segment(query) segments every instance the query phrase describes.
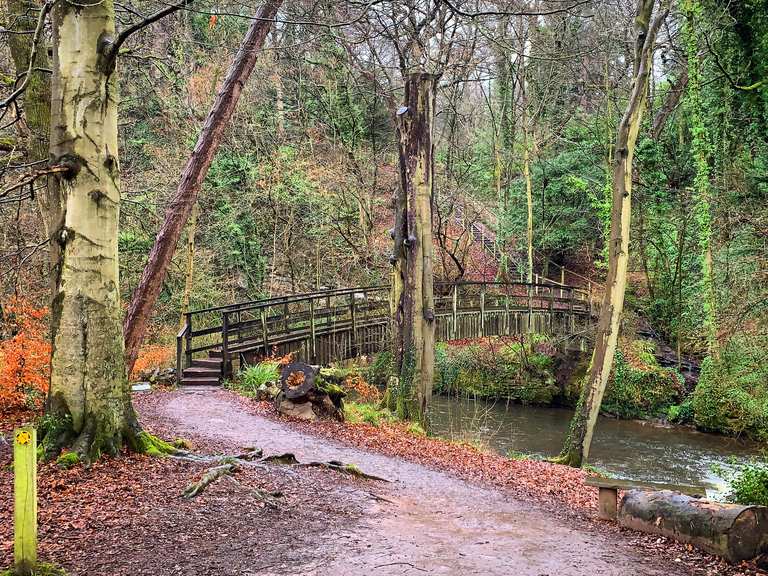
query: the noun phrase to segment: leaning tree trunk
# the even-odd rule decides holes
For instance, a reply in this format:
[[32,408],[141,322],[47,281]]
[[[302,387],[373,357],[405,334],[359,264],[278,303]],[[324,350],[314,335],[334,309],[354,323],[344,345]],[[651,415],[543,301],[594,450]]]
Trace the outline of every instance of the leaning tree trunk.
[[414,419],[427,426],[427,406],[431,397],[434,369],[435,322],[433,288],[432,200],[433,194],[433,143],[432,138],[436,87],[438,76],[422,72],[411,74],[405,83],[405,100],[397,115],[401,184],[395,206],[394,261],[392,296],[394,319],[394,353],[398,377],[395,391],[390,389],[390,395],[395,396],[398,415],[403,418]]
[[617,346],[627,278],[631,213],[632,167],[635,146],[645,106],[654,45],[658,30],[668,10],[661,11],[649,27],[649,22],[655,0],[639,0],[635,24],[637,35],[635,54],[635,78],[629,101],[617,133],[612,182],[612,201],[608,275],[596,334],[595,347],[589,372],[584,383],[566,442],[557,461],[578,467],[587,460],[593,433],[612,366]]
[[56,175],[54,183],[62,209],[62,221],[53,236],[61,251],[52,306],[52,359],[48,413],[67,426],[57,426],[58,437],[46,439],[57,447],[70,446],[87,459],[102,453],[116,453],[126,440],[135,446],[139,429],[132,407],[123,358],[123,341],[118,273],[118,229],[120,200],[117,126],[117,86],[109,51],[115,36],[114,6],[111,0],[81,4],[57,2],[52,12],[53,62],[50,151],[52,164],[64,165],[68,171]]
[[139,284],[134,292],[124,323],[125,330],[126,366],[131,369],[136,360],[150,314],[156,302],[170,262],[183,228],[190,214],[206,175],[223,137],[224,131],[235,110],[243,88],[255,65],[259,54],[282,0],[268,0],[262,7],[257,17],[253,21],[240,47],[206,120],[195,147],[182,173],[178,188],[167,209],[163,223],[150,254]]

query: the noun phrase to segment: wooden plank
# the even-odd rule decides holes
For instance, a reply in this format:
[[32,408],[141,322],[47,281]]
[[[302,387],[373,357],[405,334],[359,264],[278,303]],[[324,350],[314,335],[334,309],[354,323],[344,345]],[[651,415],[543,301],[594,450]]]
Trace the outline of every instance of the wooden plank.
[[37,437],[35,427],[28,426],[19,428],[14,431],[14,559],[17,574],[31,574],[37,563]]
[[585,485],[601,488],[609,488],[617,490],[643,489],[660,491],[663,490],[669,490],[689,495],[697,495],[702,496],[706,494],[706,487],[698,485],[690,485],[652,482],[647,481],[607,478],[591,476],[586,478]]

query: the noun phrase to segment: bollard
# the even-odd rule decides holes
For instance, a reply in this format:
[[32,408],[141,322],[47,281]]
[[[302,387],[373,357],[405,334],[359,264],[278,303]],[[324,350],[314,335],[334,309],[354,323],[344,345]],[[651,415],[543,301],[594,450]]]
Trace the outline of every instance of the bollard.
[[16,572],[21,575],[31,574],[35,568],[37,560],[37,444],[36,431],[34,427],[28,426],[14,430],[14,493],[15,497],[14,514],[14,556]]

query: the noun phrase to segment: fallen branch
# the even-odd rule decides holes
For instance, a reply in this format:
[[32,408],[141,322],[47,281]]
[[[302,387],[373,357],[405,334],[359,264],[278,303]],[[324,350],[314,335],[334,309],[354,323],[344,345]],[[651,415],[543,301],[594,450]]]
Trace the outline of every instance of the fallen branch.
[[329,461],[327,462],[320,462],[300,463],[295,465],[302,467],[320,467],[361,478],[386,482],[390,482],[390,480],[363,472],[359,467],[354,464],[347,464],[337,461]]

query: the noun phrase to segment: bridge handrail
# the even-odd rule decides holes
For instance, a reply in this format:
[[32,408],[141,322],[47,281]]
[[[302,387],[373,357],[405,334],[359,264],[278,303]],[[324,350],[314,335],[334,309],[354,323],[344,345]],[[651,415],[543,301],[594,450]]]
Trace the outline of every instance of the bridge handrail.
[[[231,354],[229,348],[245,342],[263,342],[265,350],[270,343],[270,335],[281,337],[310,330],[313,338],[317,327],[325,329],[330,326],[351,325],[354,333],[356,325],[369,321],[373,313],[377,318],[389,314],[380,309],[389,306],[389,298],[367,298],[372,293],[389,293],[390,285],[374,285],[358,287],[329,289],[299,294],[292,294],[189,311],[185,315],[185,324],[177,335],[176,363],[179,374],[184,369],[184,356],[190,366],[193,354],[210,350],[220,350],[224,359],[223,365],[225,370]],[[536,310],[548,307],[551,314],[553,308],[563,310],[561,304],[567,305],[567,312],[592,315],[594,308],[592,294],[582,287],[564,285],[546,280],[538,283],[471,280],[454,283],[437,281],[434,286],[437,297],[437,304],[453,297],[454,317],[458,295],[462,288],[478,287],[481,302],[491,295],[527,299],[529,312],[532,301],[537,300]],[[308,309],[290,310],[288,305],[307,302]],[[193,345],[193,339],[213,336],[220,333],[220,338],[198,340],[198,345]],[[339,306],[338,300],[332,304],[330,298],[351,297]],[[277,314],[270,314],[269,308],[284,308]],[[523,288],[522,293],[513,294],[516,288]],[[316,305],[317,300],[326,300],[326,304]],[[203,324],[198,330],[193,329],[201,320]],[[356,298],[357,293],[364,295],[363,299]],[[504,288],[503,292],[494,292],[498,288]]]

